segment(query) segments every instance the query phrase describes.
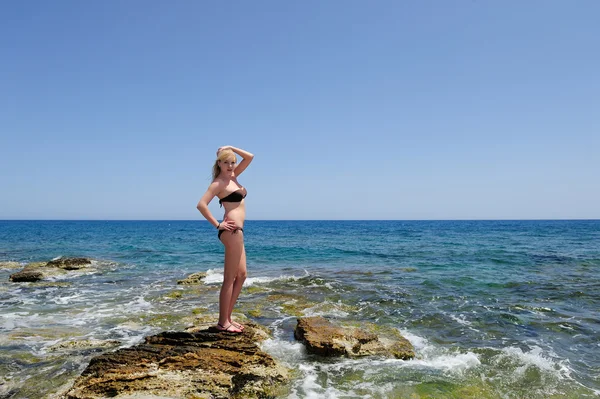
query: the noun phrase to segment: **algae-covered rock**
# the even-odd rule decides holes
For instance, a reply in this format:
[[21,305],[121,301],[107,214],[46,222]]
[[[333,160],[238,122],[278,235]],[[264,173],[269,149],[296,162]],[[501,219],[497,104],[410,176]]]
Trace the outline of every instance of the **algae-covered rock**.
[[154,326],[164,328],[173,328],[172,326],[180,323],[182,318],[181,315],[176,314],[168,312],[169,313],[147,313],[140,316],[141,325]]
[[278,389],[284,389],[288,379],[288,370],[278,363],[269,355],[261,351],[257,344],[257,329],[249,322],[242,334],[223,333],[212,326],[194,333],[184,332],[164,332],[157,335],[146,337],[145,342],[130,348],[125,348],[93,358],[88,366],[65,395],[65,399],[120,398],[133,397],[206,398],[261,398],[276,397]]
[[182,292],[178,291],[174,291],[172,292],[171,292],[166,295],[165,294],[165,298],[172,299],[178,299],[182,298],[183,294]]
[[250,315],[251,316],[257,318],[262,316],[262,310],[260,309],[251,309],[247,311]]
[[47,262],[46,267],[55,267],[66,270],[78,270],[82,268],[86,267],[92,263],[90,259],[84,258],[78,257],[80,258],[63,258],[61,257]]
[[374,333],[358,328],[351,328],[334,325],[323,317],[298,318],[298,323],[294,334],[296,339],[304,343],[309,353],[325,356],[344,356],[351,357],[374,356],[390,356],[402,359],[410,359],[415,357],[414,349],[408,340],[403,337],[395,340],[389,338],[381,339]]
[[190,275],[184,279],[178,281],[177,284],[184,285],[201,284],[208,274],[205,272],[198,272]]
[[406,360],[413,359],[415,356],[414,348],[410,342],[402,336],[402,340],[391,343],[389,346],[384,344],[391,355],[396,358]]
[[47,277],[49,277],[65,275],[67,271],[78,270],[88,267],[92,262],[86,258],[58,258],[47,262],[36,262],[28,264],[19,272],[13,274],[8,278],[13,282],[34,282],[42,280]]
[[257,285],[251,285],[249,286],[245,286],[243,287],[244,293],[248,294],[252,294],[267,293],[273,290],[268,287]]

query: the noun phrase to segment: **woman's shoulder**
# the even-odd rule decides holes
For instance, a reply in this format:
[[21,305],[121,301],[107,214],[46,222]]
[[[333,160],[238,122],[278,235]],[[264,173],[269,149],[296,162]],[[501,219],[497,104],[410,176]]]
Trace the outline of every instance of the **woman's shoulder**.
[[216,194],[221,191],[225,188],[227,184],[223,179],[217,178],[211,182],[208,189]]

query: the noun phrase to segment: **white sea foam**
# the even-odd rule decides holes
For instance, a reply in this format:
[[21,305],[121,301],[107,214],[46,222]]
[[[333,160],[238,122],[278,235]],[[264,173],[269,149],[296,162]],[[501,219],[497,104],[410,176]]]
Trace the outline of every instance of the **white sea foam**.
[[[285,339],[288,333],[283,326],[291,319],[295,319],[295,317],[287,317],[275,321],[270,326],[273,338],[265,340],[261,344],[261,349],[275,357],[281,362],[288,367],[297,369],[303,376],[294,383],[290,390],[289,399],[309,398],[313,399],[330,398],[344,398],[349,396],[356,398],[363,397],[355,394],[353,391],[346,392],[341,388],[333,388],[335,384],[328,380],[323,387],[321,383],[322,372],[328,373],[340,364],[325,364],[318,362],[313,363],[308,361],[306,349],[304,345],[295,341],[290,342]],[[340,359],[341,364],[354,361],[347,359]],[[351,367],[359,363],[353,363]],[[357,367],[363,367],[362,363]],[[366,398],[371,396],[363,396]]]
[[101,306],[105,307],[108,306],[113,310],[112,315],[129,314],[134,314],[144,312],[151,309],[155,306],[146,300],[143,295],[141,295],[131,299],[127,302],[116,305],[107,304]]
[[278,339],[267,339],[260,344],[261,349],[284,362],[287,366],[291,367],[295,364],[300,362],[305,355],[305,348],[303,344],[299,342],[291,342]]
[[410,366],[420,366],[455,373],[461,373],[468,369],[479,366],[481,363],[477,355],[471,352],[461,353],[433,356],[429,358],[410,360]]
[[132,346],[142,341],[145,336],[150,335],[154,332],[154,328],[140,324],[129,322],[118,325],[110,330],[113,334],[117,336],[117,340],[121,341],[122,344],[121,347],[127,347]]
[[466,318],[464,314],[454,315],[456,314],[449,314],[449,317],[455,321],[462,325],[469,326],[472,324],[470,321],[466,320]]
[[344,392],[332,387],[323,388],[317,381],[318,377],[317,368],[313,365],[303,364],[299,366],[299,371],[303,373],[304,375],[300,385],[291,389],[288,399],[297,399],[301,398],[306,399],[323,399],[321,398],[335,399],[348,396]]
[[[248,277],[244,283],[244,286],[247,287],[251,286],[255,284],[264,284],[269,283],[275,281],[294,281],[308,276],[308,273],[305,269],[305,275],[299,276],[287,275],[283,275],[276,277]],[[220,269],[210,269],[206,271],[207,275],[204,280],[204,284],[221,284],[223,281],[223,271]]]
[[472,331],[479,332],[481,331],[477,329],[473,327],[472,326],[472,322],[468,320],[466,315],[461,313],[457,315],[452,313],[443,313],[445,314],[453,320],[462,325],[466,327]]
[[412,333],[408,331],[400,331],[403,336],[412,343],[418,358],[404,362],[406,367],[425,367],[453,373],[461,373],[468,369],[481,365],[481,362],[477,354],[470,352],[463,353],[457,352],[449,352],[447,349],[438,347],[432,344],[425,338]]
[[255,284],[263,284],[271,282],[280,279],[278,278],[258,277],[248,277],[244,283],[244,286],[249,287],[247,286],[251,286]]
[[27,327],[27,324],[23,323],[23,320],[30,314],[27,312],[13,312],[11,313],[6,313],[2,315],[2,324],[0,324],[1,328],[7,330],[11,330],[17,327]]
[[[464,353],[451,351],[447,349],[433,345],[425,338],[406,331],[402,331],[403,335],[412,343],[417,353],[417,359],[410,360],[361,358],[355,359],[340,359],[334,363],[313,362],[306,352],[304,345],[297,342],[288,342],[284,326],[291,318],[285,318],[275,322],[270,326],[273,332],[273,338],[265,341],[261,344],[263,350],[277,358],[289,367],[297,369],[303,376],[296,381],[290,391],[288,399],[311,398],[344,398],[348,397],[359,398],[384,397],[394,390],[394,383],[378,383],[382,374],[393,375],[397,373],[399,369],[430,369],[452,374],[460,374],[467,370],[482,365],[477,355],[471,352]],[[363,374],[362,382],[349,386],[340,386],[335,380],[341,375],[358,372]]]
[[564,329],[574,331],[574,328],[564,324],[559,324],[559,328],[560,327]]
[[542,371],[550,374],[560,379],[565,378],[570,378],[571,371],[565,361],[556,361],[551,358],[551,354],[545,356],[543,349],[538,346],[533,346],[530,351],[524,352],[521,348],[515,347],[509,347],[501,349],[501,354],[496,357],[495,362],[499,362],[507,358],[510,360],[516,361],[518,365],[515,370],[515,374],[522,375],[531,367],[535,367]]
[[280,338],[285,334],[285,332],[282,328],[281,326],[286,322],[289,320],[294,320],[297,318],[294,316],[290,316],[275,320],[270,326],[270,328],[272,332],[273,337]]
[[412,344],[415,349],[415,351],[419,352],[424,351],[426,347],[430,346],[428,340],[425,338],[412,333],[406,330],[399,330],[404,337]]
[[81,302],[79,301],[74,301],[77,299],[82,297],[81,293],[76,293],[76,294],[65,296],[52,298],[52,301],[57,304],[63,305],[68,304],[74,302]]
[[131,311],[139,311],[151,309],[153,306],[150,302],[146,301],[144,297],[143,296],[139,296],[134,300],[124,306],[126,307],[130,307]]
[[222,283],[223,279],[223,274],[221,270],[219,269],[208,269],[206,272],[207,274],[204,280],[205,285],[213,284]]
[[50,276],[46,276],[45,279],[50,282],[58,282],[63,280],[67,280],[77,278],[84,276],[94,275],[100,272],[97,270],[89,270],[85,271],[81,270],[76,270],[74,271],[68,271],[63,274]]
[[[340,359],[335,363],[330,364],[318,362],[299,364],[298,369],[304,376],[295,383],[288,398],[362,398],[369,399],[373,397],[389,397],[389,393],[395,388],[392,382],[381,383],[382,372],[390,377],[396,373],[395,368],[403,361],[375,361],[371,359]],[[336,380],[340,376],[347,373],[362,373],[364,381],[355,381],[341,386]]]

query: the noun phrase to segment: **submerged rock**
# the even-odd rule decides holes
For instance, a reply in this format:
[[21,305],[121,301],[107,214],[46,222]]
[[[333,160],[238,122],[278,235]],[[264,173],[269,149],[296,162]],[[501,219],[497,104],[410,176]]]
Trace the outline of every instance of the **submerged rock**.
[[298,323],[294,334],[296,339],[304,343],[309,353],[325,356],[339,356],[356,357],[377,355],[382,356],[391,356],[401,359],[411,359],[415,357],[414,349],[408,340],[398,334],[395,339],[385,338],[381,339],[376,334],[357,328],[351,328],[334,325],[323,317],[307,317],[298,319]]
[[183,398],[263,398],[276,397],[289,378],[287,369],[280,365],[269,355],[260,350],[256,342],[264,337],[255,323],[247,323],[243,334],[235,334],[218,331],[214,326],[195,332],[164,332],[157,335],[146,337],[145,342],[130,348],[125,348],[93,358],[88,366],[65,395],[66,399],[87,399],[111,397],[118,398],[134,397],[155,398],[160,397]]
[[202,283],[205,278],[208,274],[205,272],[198,272],[190,275],[184,279],[177,282],[177,284],[184,285],[198,284]]

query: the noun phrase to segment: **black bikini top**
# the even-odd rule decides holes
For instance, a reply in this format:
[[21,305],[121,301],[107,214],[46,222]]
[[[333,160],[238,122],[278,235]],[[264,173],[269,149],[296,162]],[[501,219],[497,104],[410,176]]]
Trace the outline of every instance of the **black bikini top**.
[[238,189],[225,197],[221,199],[219,199],[219,203],[222,208],[222,202],[240,202],[246,197],[247,193],[247,191],[244,195],[243,192],[244,190],[240,189]]

